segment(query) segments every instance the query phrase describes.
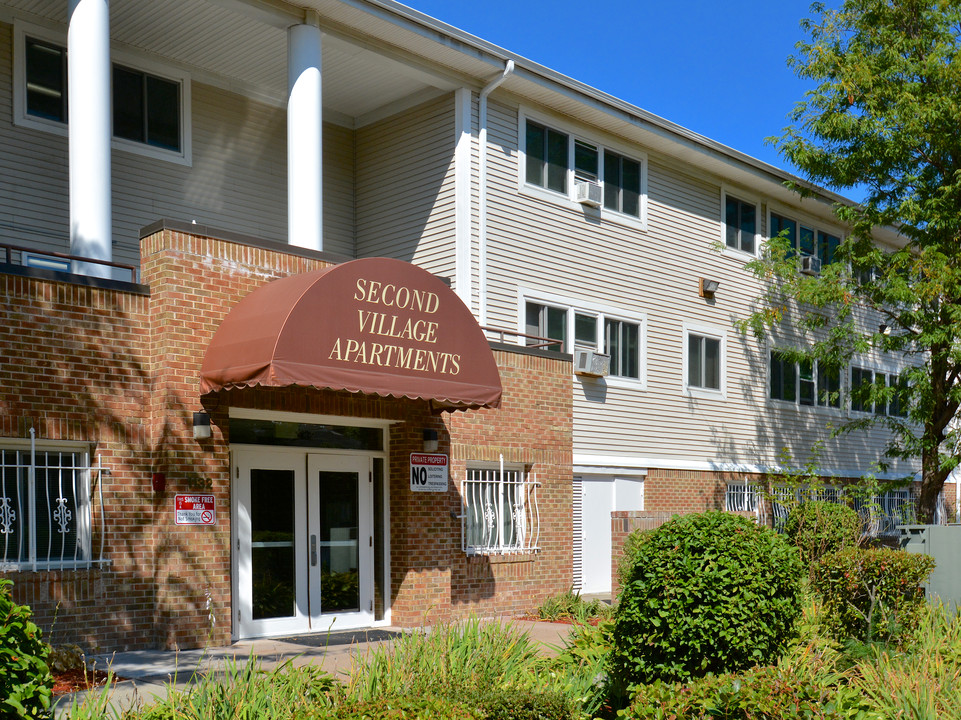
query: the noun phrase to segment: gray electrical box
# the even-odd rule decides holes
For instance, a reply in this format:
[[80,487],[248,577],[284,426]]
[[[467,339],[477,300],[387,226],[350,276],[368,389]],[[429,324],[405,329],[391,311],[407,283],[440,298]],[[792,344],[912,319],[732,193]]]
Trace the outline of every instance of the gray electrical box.
[[925,589],[928,599],[934,601],[938,598],[948,607],[955,609],[961,607],[961,523],[948,525],[903,525],[898,527],[901,534],[900,547],[908,552],[926,554],[934,558],[936,565],[925,585]]

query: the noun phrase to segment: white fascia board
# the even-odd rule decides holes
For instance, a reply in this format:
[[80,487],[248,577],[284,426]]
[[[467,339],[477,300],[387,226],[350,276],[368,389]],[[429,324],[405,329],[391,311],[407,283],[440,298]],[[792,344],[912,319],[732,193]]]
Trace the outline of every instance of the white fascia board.
[[[775,463],[763,464],[728,462],[710,460],[696,461],[673,458],[662,458],[583,454],[574,452],[573,463],[575,474],[599,474],[597,468],[612,467],[626,472],[629,468],[649,470],[654,469],[664,469],[715,472],[732,472],[762,474],[798,472],[796,468],[786,468]],[[867,473],[864,469],[824,468],[821,477],[858,477]],[[906,473],[884,472],[871,475],[882,480],[894,480],[906,477]],[[919,473],[913,473],[916,481],[920,479]]]

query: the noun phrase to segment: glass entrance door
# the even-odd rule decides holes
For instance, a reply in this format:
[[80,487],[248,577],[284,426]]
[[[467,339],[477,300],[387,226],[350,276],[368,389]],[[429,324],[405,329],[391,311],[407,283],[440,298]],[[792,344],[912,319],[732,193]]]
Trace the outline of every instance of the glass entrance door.
[[320,591],[311,595],[311,615],[314,622],[324,629],[331,627],[335,629],[363,626],[373,622],[373,534],[372,485],[368,458],[333,454],[311,454],[308,459],[308,505],[311,510],[309,521],[312,578],[310,585]]
[[372,499],[369,458],[365,456],[248,448],[234,451],[234,587],[236,636],[241,637],[294,634],[362,626],[372,623],[373,579]]

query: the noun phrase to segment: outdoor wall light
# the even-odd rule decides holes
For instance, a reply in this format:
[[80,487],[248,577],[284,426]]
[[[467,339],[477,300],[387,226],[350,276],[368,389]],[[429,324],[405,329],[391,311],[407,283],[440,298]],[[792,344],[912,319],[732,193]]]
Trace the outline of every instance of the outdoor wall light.
[[716,292],[719,286],[719,281],[705,278],[699,278],[699,296],[703,298],[713,299]]
[[193,438],[199,440],[211,438],[211,430],[210,417],[208,413],[202,411],[193,413]]
[[879,325],[879,333],[880,333],[886,336],[891,336],[891,327],[888,325],[883,323]]
[[429,453],[436,452],[438,448],[438,434],[436,430],[430,429],[423,429],[423,451]]

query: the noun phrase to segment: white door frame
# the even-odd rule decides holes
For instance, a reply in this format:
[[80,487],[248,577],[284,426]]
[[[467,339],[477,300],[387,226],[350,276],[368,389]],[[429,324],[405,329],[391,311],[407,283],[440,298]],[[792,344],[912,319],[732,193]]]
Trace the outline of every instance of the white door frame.
[[[381,454],[320,450],[314,448],[236,445],[231,448],[232,501],[231,506],[231,566],[233,606],[232,619],[233,635],[236,639],[295,634],[369,626],[373,623],[374,576],[373,521],[373,458]],[[286,618],[253,619],[250,475],[252,469],[286,470],[294,473],[294,533],[295,601],[294,614]],[[358,530],[360,609],[355,612],[327,613],[323,612],[320,561],[314,563],[310,553],[320,554],[319,483],[309,481],[318,471],[352,471],[358,474],[359,526]],[[312,536],[316,547],[310,548]]]

